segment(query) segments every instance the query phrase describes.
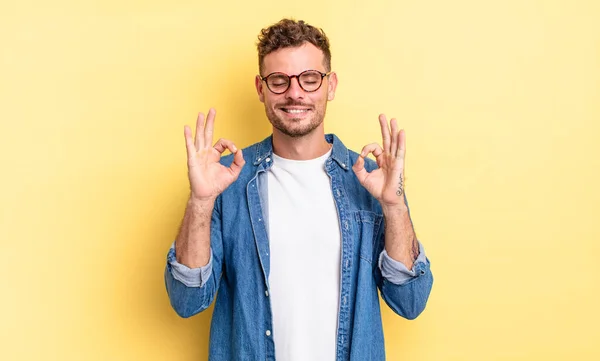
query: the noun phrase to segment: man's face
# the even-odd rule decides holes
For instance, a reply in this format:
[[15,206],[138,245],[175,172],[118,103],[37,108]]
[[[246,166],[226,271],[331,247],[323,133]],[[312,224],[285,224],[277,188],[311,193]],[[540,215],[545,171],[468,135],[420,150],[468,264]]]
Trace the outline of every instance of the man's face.
[[[275,130],[291,137],[300,137],[308,134],[319,128],[323,129],[323,121],[326,113],[327,101],[334,99],[337,82],[336,73],[332,74],[324,78],[320,88],[313,92],[306,92],[300,86],[297,78],[293,78],[287,91],[282,94],[275,94],[268,89],[266,83],[257,76],[255,82],[260,101],[264,103],[266,114]],[[326,74],[326,70],[323,64],[324,56],[321,50],[309,43],[304,43],[301,47],[285,48],[272,52],[263,58],[263,77],[275,72],[279,72],[289,75],[298,75],[306,70],[317,70]]]

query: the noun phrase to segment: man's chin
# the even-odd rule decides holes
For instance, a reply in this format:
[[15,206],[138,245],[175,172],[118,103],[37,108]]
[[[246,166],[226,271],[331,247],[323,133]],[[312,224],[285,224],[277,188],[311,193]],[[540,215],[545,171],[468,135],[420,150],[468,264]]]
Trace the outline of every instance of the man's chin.
[[267,113],[269,119],[274,128],[283,134],[287,135],[287,136],[296,138],[305,136],[311,134],[316,129],[317,129],[322,122],[319,122],[316,114],[312,111],[306,116],[297,116],[299,117],[292,116],[288,113],[280,114],[277,111],[272,113]]
[[282,133],[290,137],[296,138],[305,136],[313,132],[317,127],[318,126],[314,126],[294,127],[286,126],[283,124],[279,123],[277,124],[273,124],[274,127]]

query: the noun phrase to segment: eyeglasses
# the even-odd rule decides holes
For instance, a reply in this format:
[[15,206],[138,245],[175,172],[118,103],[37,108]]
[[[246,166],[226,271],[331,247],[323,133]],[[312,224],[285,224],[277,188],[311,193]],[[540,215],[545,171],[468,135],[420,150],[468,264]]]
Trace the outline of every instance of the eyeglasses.
[[306,92],[312,92],[316,91],[321,87],[324,77],[329,75],[332,72],[323,73],[316,70],[307,70],[297,75],[289,75],[279,72],[275,72],[270,74],[265,77],[261,77],[261,80],[266,82],[268,89],[275,94],[284,94],[290,87],[292,78],[297,78],[300,87]]

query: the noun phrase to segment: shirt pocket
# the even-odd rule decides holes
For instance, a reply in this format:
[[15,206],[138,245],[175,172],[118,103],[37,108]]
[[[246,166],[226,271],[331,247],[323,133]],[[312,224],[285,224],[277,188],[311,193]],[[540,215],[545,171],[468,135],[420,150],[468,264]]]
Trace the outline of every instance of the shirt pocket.
[[355,212],[355,218],[357,235],[356,239],[358,240],[359,254],[361,259],[371,264],[375,258],[378,248],[378,237],[383,221],[383,216],[379,214],[370,211],[360,210]]

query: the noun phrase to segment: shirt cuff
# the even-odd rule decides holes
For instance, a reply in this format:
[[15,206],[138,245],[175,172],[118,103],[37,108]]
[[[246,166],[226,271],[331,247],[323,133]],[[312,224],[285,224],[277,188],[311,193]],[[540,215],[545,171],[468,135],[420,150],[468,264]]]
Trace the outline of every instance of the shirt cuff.
[[168,254],[168,262],[171,267],[171,272],[174,278],[188,287],[203,287],[211,276],[212,272],[212,264],[213,260],[212,247],[210,258],[208,264],[202,267],[196,268],[190,268],[178,262],[177,263],[175,252],[174,244],[173,242]]
[[419,254],[413,265],[413,269],[409,270],[403,263],[395,260],[390,257],[384,247],[383,251],[380,254],[378,264],[383,277],[393,284],[400,285],[406,283],[411,279],[419,276],[419,271],[423,267],[417,267],[419,263],[426,264],[426,258],[424,249],[421,243],[419,242]]

